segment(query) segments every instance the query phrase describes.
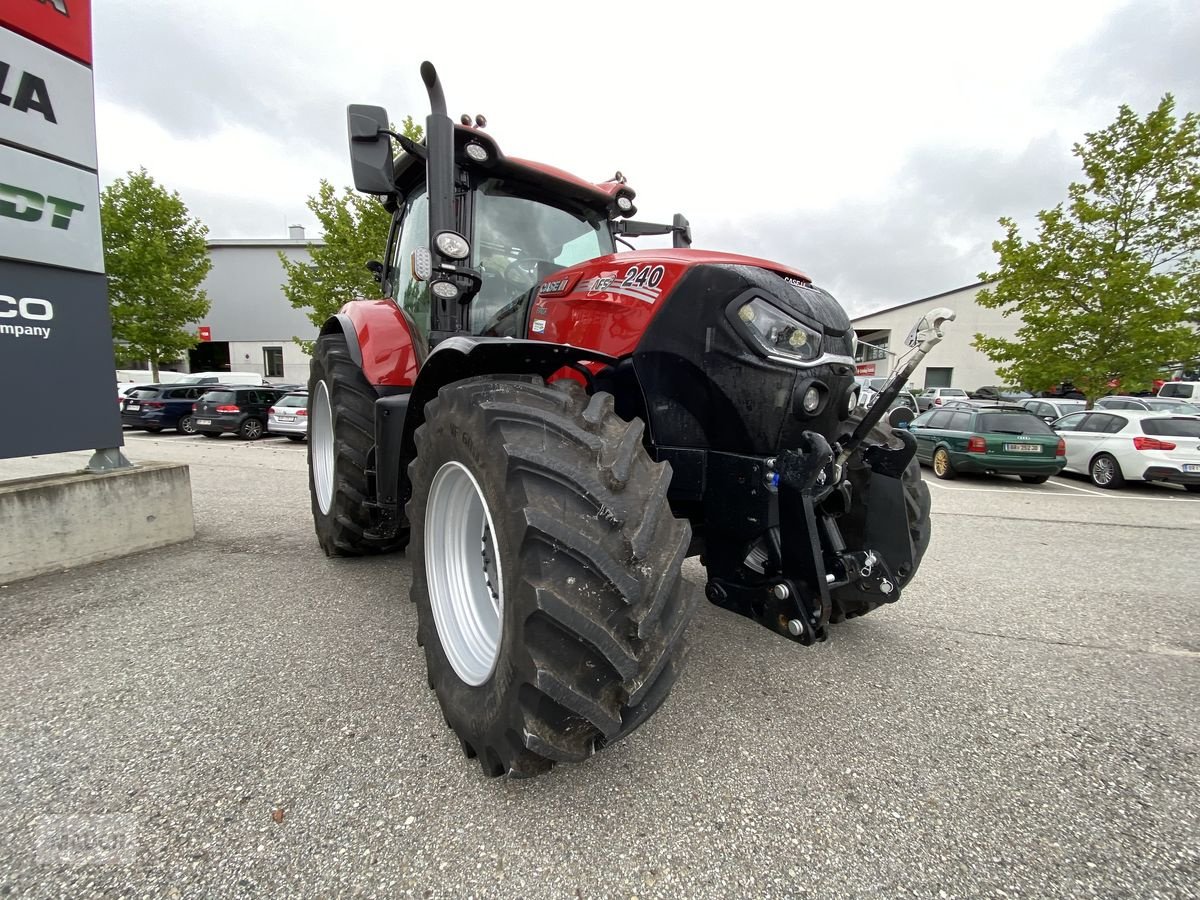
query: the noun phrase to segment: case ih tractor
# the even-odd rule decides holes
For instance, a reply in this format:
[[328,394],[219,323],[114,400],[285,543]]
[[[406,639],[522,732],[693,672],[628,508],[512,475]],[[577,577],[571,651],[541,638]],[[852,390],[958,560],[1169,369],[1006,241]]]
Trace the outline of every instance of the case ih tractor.
[[[382,107],[349,106],[348,125],[355,187],[378,196],[394,217],[383,261],[369,261],[386,299],[349,302],[320,330],[311,369],[309,466],[313,516],[322,549],[334,557],[409,550],[419,643],[446,721],[488,775],[534,776],[560,761],[578,761],[634,730],[662,704],[680,669],[685,630],[701,598],[680,577],[684,559],[697,554],[707,571],[707,599],[802,645],[825,640],[828,625],[895,601],[913,576],[929,539],[929,503],[908,433],[874,425],[918,361],[940,338],[941,309],[914,328],[911,358],[869,413],[858,409],[853,330],[841,306],[800,271],[763,259],[690,249],[690,228],[681,215],[669,227],[633,221],[635,194],[622,177],[594,184],[553,167],[506,156],[478,119],[452,123],[435,70],[426,62],[420,69],[432,106],[421,145],[391,131]],[[615,252],[625,236],[673,234],[674,249]]]

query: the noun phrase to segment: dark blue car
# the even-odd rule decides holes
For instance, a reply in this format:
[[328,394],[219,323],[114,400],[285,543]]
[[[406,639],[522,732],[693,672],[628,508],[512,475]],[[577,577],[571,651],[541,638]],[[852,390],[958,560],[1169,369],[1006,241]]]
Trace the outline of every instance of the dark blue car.
[[211,389],[212,385],[189,385],[154,384],[140,386],[126,396],[121,405],[121,421],[123,425],[156,433],[166,429],[174,429],[185,434],[195,434],[192,413],[193,404],[205,393]]

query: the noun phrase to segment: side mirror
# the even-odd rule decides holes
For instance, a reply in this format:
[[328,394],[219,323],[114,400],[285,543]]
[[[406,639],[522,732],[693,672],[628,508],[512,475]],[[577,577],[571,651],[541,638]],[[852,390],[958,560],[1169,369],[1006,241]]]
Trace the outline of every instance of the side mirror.
[[377,260],[369,260],[365,265],[368,270],[373,274],[374,280],[378,283],[382,283],[382,280],[384,268],[383,264]]
[[355,104],[347,107],[347,122],[353,182],[356,190],[365,193],[380,195],[395,194],[393,161],[390,137],[385,133],[390,127],[387,113],[384,107]]

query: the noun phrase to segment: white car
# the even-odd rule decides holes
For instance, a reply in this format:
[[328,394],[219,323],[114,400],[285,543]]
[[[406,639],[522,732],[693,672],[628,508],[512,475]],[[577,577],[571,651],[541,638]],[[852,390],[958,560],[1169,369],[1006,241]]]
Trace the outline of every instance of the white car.
[[916,401],[921,412],[937,407],[941,407],[946,399],[952,399],[964,400],[969,398],[967,392],[958,388],[932,387],[926,389],[916,396]]
[[1200,382],[1173,381],[1162,384],[1157,397],[1181,400],[1189,402],[1200,402]]
[[307,391],[295,391],[287,394],[277,400],[268,410],[267,432],[271,434],[285,435],[292,441],[303,441],[307,435],[308,430]]
[[1069,414],[1085,410],[1087,405],[1085,400],[1052,398],[1031,398],[1020,401],[1018,405],[1023,407],[1049,423],[1053,423],[1060,418]]
[[1166,412],[1187,415],[1195,415],[1200,414],[1200,408],[1183,400],[1155,397],[1108,396],[1098,399],[1095,403],[1095,408],[1100,409],[1136,410]]
[[1127,410],[1095,410],[1068,414],[1051,425],[1064,438],[1067,463],[1065,470],[1086,474],[1096,486],[1109,489],[1119,488],[1128,480],[1160,481],[1183,485],[1190,493],[1200,492],[1200,417]]
[[243,386],[248,385],[265,385],[266,381],[261,374],[253,372],[200,372],[185,375],[174,382],[185,384],[214,384]]

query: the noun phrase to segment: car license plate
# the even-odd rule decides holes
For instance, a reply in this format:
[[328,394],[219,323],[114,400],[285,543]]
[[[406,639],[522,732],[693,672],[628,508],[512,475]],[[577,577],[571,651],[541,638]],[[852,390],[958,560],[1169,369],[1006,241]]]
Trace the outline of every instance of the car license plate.
[[1200,464],[1183,464],[1183,471],[1189,473],[1200,473]]
[[129,402],[126,406],[126,411],[136,411],[140,410],[140,403],[133,402]]
[[291,422],[295,421],[296,416],[286,415],[277,415],[276,417],[278,421],[283,422]]
[[1003,449],[1007,452],[1030,453],[1041,453],[1041,446],[1037,444],[1015,444],[1005,443]]
[[196,425],[212,425],[212,420],[210,419],[196,419]]

